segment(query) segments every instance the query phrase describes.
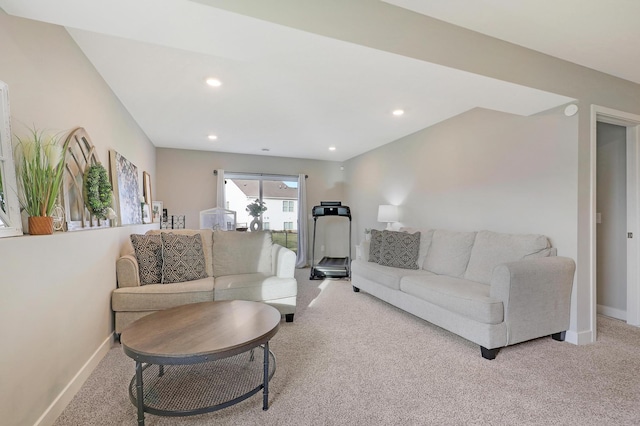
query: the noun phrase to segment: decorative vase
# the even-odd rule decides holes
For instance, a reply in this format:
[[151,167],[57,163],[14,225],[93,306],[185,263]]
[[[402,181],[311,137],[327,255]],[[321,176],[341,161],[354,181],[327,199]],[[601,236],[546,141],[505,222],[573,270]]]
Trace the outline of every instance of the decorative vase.
[[257,232],[262,230],[262,224],[259,217],[257,217],[253,219],[254,220],[250,223],[250,227],[251,231]]
[[29,216],[28,220],[29,234],[32,235],[49,235],[53,234],[53,217],[49,216]]

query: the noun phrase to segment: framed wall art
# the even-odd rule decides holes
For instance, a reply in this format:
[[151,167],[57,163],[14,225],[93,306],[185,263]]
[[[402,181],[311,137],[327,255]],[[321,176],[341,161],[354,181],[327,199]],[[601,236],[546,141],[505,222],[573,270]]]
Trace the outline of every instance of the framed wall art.
[[[85,129],[79,127],[72,130],[67,137],[70,141],[65,157],[65,169],[62,181],[61,205],[59,228],[70,231],[100,228],[111,226],[111,221],[107,219],[99,219],[92,214],[86,204],[85,195],[85,175],[90,166],[101,165],[94,145]],[[113,177],[111,177],[112,187],[113,188]],[[110,206],[116,211],[116,206]],[[54,224],[59,222],[55,218]]]
[[151,214],[150,207],[147,203],[142,203],[142,222],[145,224],[152,223],[152,218]]
[[145,172],[143,172],[143,194],[145,202],[145,203],[151,207],[152,205],[152,196],[151,181],[149,173]]
[[162,218],[163,210],[163,202],[161,201],[153,201],[152,204],[152,219],[153,223],[160,223]]
[[110,150],[110,165],[115,199],[117,206],[116,210],[119,214],[121,225],[138,224],[142,224],[142,213],[139,190],[138,171],[137,167],[116,151]]

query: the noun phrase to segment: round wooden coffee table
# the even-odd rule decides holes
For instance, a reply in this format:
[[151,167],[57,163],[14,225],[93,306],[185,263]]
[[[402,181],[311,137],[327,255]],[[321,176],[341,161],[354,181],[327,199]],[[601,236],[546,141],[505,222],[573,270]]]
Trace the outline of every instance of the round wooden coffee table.
[[[269,350],[269,340],[278,332],[281,316],[277,309],[264,303],[233,300],[189,304],[157,312],[137,320],[122,332],[120,340],[125,354],[136,361],[136,372],[129,386],[130,399],[138,410],[138,424],[144,425],[144,412],[160,415],[173,416],[193,415],[218,410],[240,402],[263,389],[263,410],[268,409],[268,382],[275,372],[275,358]],[[256,361],[255,351],[263,354],[263,362]]]

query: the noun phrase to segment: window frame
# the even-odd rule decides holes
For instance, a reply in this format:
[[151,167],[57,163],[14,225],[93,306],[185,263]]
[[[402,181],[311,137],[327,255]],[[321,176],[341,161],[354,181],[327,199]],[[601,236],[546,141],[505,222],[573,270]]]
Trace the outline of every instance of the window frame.
[[0,172],[2,181],[6,212],[0,209],[0,218],[6,226],[0,227],[0,238],[5,237],[19,236],[23,234],[22,229],[22,222],[17,188],[16,169],[14,162],[12,143],[11,121],[9,101],[8,85],[0,80]]

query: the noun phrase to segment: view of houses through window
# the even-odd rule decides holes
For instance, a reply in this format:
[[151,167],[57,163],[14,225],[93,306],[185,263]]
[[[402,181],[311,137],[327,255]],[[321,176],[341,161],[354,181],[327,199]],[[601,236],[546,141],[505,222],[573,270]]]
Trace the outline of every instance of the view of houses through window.
[[237,227],[244,227],[249,228],[251,223],[254,219],[245,208],[257,199],[263,201],[267,209],[260,217],[262,229],[271,231],[275,242],[291,249],[297,251],[298,182],[296,176],[269,176],[245,174],[225,173],[225,192],[226,208],[236,212]]

